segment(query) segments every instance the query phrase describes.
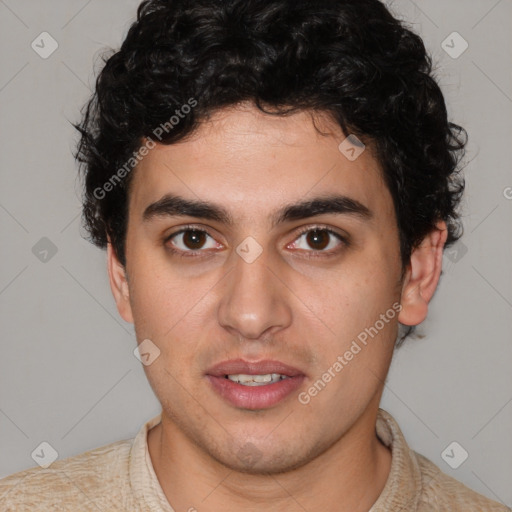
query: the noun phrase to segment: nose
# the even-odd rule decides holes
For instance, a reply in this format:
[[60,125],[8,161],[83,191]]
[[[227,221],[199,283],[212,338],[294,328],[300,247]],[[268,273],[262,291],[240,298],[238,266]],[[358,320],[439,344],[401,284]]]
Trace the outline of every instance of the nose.
[[263,338],[272,332],[281,330],[289,326],[292,319],[292,311],[290,306],[292,298],[290,290],[284,282],[285,276],[280,274],[264,252],[256,260],[249,263],[234,253],[234,267],[225,280],[222,298],[219,304],[218,313],[219,324],[236,335],[255,340]]

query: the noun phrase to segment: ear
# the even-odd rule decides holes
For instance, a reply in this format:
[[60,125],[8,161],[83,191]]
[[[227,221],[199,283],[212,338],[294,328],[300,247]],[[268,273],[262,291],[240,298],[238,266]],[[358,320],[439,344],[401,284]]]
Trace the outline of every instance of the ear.
[[110,285],[118,310],[121,316],[126,322],[133,323],[133,318],[129,296],[129,287],[126,272],[124,266],[120,263],[109,239],[107,246],[107,262]]
[[417,325],[424,321],[427,316],[429,303],[437,287],[441,273],[442,266],[443,249],[448,233],[445,221],[440,221],[436,224],[436,228],[427,235],[419,246],[412,253],[402,288],[401,303],[402,307],[397,320],[404,325]]

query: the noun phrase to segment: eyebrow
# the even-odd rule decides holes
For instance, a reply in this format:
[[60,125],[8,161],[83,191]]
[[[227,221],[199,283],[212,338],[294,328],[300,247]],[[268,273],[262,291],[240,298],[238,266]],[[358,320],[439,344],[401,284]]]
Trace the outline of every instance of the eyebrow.
[[[344,214],[358,218],[364,221],[369,221],[373,216],[372,211],[367,207],[355,199],[342,195],[330,195],[315,198],[308,200],[286,205],[282,207],[271,216],[272,227],[282,223],[303,219],[324,214]],[[142,217],[145,223],[159,217],[172,217],[189,216],[218,222],[230,226],[234,225],[233,217],[224,207],[207,201],[191,200],[176,195],[168,194],[145,208]]]

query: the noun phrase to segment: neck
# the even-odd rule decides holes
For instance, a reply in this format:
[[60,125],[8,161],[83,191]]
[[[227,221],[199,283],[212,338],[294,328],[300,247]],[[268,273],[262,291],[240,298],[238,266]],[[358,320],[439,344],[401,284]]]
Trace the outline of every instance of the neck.
[[375,427],[378,405],[368,408],[352,427],[333,445],[323,453],[303,466],[288,472],[272,475],[239,473],[214,460],[188,439],[174,423],[162,415],[162,422],[149,432],[148,443],[151,460],[163,491],[172,507],[177,511],[191,511],[212,512],[220,510],[227,512],[243,510],[254,512],[264,511],[315,512],[368,512],[384,488],[391,467],[391,453],[376,436]]

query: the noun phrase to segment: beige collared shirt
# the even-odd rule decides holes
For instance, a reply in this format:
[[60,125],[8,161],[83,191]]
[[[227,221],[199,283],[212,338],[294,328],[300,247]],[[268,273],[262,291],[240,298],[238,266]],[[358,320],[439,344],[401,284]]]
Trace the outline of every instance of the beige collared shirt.
[[[147,443],[147,432],[161,420],[159,415],[146,423],[134,439],[116,442],[52,464],[48,469],[33,468],[10,476],[0,481],[0,512],[55,512],[59,511],[74,512],[174,512],[161,489],[150,459]],[[384,490],[369,512],[425,512],[429,511],[494,512],[511,512],[509,508],[478,494],[444,473],[426,458],[410,450],[398,425],[389,413],[380,408],[376,428],[378,437],[392,450],[392,461],[390,473]],[[195,495],[191,499],[190,510],[201,509],[199,502],[194,504]]]

